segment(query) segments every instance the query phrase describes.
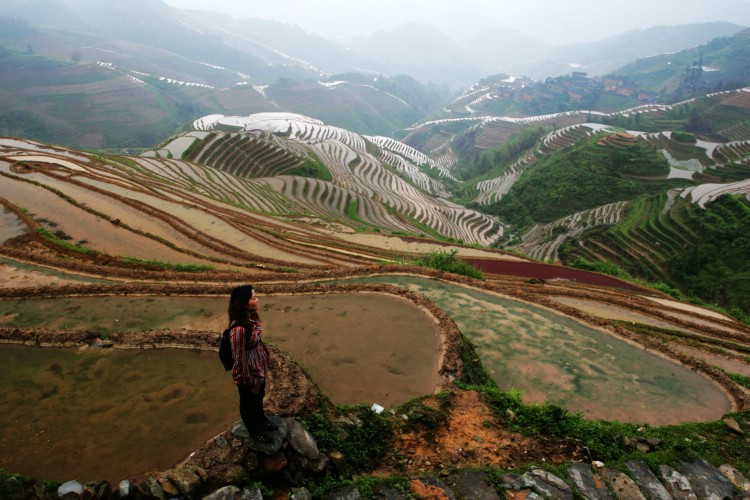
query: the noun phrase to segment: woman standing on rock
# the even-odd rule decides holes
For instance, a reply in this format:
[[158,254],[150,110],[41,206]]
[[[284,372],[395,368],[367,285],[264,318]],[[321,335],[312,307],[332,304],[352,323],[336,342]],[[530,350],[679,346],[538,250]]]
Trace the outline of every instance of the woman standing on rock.
[[234,364],[232,370],[233,379],[238,389],[240,401],[239,409],[241,418],[252,439],[261,443],[268,443],[272,440],[264,433],[275,429],[276,425],[269,420],[264,413],[263,404],[265,393],[265,385],[269,362],[269,352],[262,339],[262,329],[258,313],[259,301],[255,291],[251,285],[238,286],[232,290],[228,309],[231,347]]

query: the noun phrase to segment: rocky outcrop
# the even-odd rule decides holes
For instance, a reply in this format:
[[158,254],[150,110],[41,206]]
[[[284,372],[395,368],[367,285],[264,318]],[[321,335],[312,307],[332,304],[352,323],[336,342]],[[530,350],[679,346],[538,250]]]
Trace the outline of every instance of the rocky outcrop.
[[[269,433],[270,443],[259,443],[250,438],[242,423],[238,422],[229,430],[213,438],[183,463],[169,470],[147,474],[121,481],[116,487],[104,482],[81,484],[74,480],[62,484],[54,493],[45,490],[42,483],[10,477],[0,485],[0,490],[8,500],[35,499],[177,499],[200,498],[207,500],[264,499],[258,484],[275,486],[275,498],[312,499],[311,493],[301,485],[321,479],[327,475],[340,457],[320,453],[314,439],[298,420],[290,418],[271,417],[279,428]],[[405,478],[411,495],[384,483],[373,487],[375,497],[396,500],[408,498],[514,500],[542,499],[570,500],[574,498],[630,500],[655,499],[677,499],[750,498],[750,483],[740,471],[730,465],[715,466],[699,459],[672,467],[663,464],[655,472],[643,461],[628,461],[626,472],[610,468],[599,462],[577,462],[569,465],[566,479],[538,467],[533,467],[523,474],[508,473],[498,477],[484,471],[455,469],[442,471],[438,477],[424,474]],[[367,498],[353,485],[332,488],[323,495],[325,499],[336,500]]]

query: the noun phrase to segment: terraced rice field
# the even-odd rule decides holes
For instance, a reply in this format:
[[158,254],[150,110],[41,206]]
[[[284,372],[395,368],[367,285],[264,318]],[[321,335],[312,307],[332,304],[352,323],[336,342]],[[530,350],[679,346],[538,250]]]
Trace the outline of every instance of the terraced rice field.
[[[51,154],[41,154],[37,146],[21,143],[27,149],[9,148],[12,154],[0,158],[0,172],[6,178],[0,186],[0,195],[7,207],[29,211],[29,220],[24,222],[24,232],[39,227],[62,237],[82,250],[133,259],[191,265],[203,265],[226,270],[245,268],[247,262],[265,265],[313,266],[331,263],[331,254],[314,248],[309,244],[340,246],[330,235],[318,232],[334,221],[353,227],[367,226],[414,233],[417,227],[379,203],[377,191],[356,186],[365,196],[325,183],[309,186],[315,179],[275,177],[262,179],[245,179],[218,170],[179,160],[154,158],[110,159],[50,148]],[[340,253],[339,262],[371,262],[378,254],[370,256],[371,250],[361,249],[355,253]],[[317,224],[300,225],[286,222],[279,217],[317,219]],[[288,186],[300,186],[290,197]],[[33,210],[24,203],[35,199]],[[339,163],[342,171],[351,172],[348,167]],[[356,220],[349,217],[353,206]],[[342,244],[354,248],[358,245]]]
[[[274,140],[291,145],[288,149],[318,158],[325,164],[332,176],[332,185],[310,180],[291,180],[286,178],[270,183],[289,199],[304,207],[308,213],[319,213],[339,223],[360,227],[365,226],[422,234],[425,227],[446,237],[470,243],[489,244],[501,236],[502,230],[493,218],[444,201],[448,194],[447,186],[423,173],[420,168],[437,169],[441,176],[455,180],[446,167],[441,166],[419,151],[393,139],[382,137],[363,137],[300,115],[277,113],[265,113],[244,117],[205,117],[194,124],[202,130],[214,130],[222,126],[231,126],[258,134],[273,134]],[[231,141],[231,151],[239,148],[235,145],[247,140],[239,134],[212,139],[215,149],[210,156],[201,155],[197,160],[203,163],[217,162],[216,156],[221,155]],[[374,144],[379,151],[374,155],[367,147],[368,143]],[[408,179],[394,174],[392,168]],[[394,210],[399,216],[389,216]]]
[[[86,481],[106,479],[116,485],[122,478],[155,469],[168,469],[221,430],[231,426],[236,417],[231,410],[235,408],[237,395],[227,375],[217,365],[215,353],[181,349],[152,351],[98,351],[78,352],[74,349],[38,348],[3,345],[0,349],[0,375],[4,381],[0,401],[0,467],[34,477],[63,481],[73,477]],[[171,422],[169,432],[164,432],[164,422]]]
[[[238,419],[236,392],[228,374],[222,370],[214,352],[184,349],[132,350],[73,350],[0,345],[0,374],[5,382],[0,389],[0,465],[32,476],[65,481],[70,473],[83,480],[108,478],[114,481],[152,468],[166,470],[211,437],[224,430]],[[442,343],[434,319],[410,301],[383,293],[347,294],[263,295],[261,311],[265,340],[289,353],[306,368],[326,395],[338,404],[378,403],[387,407],[436,390]],[[118,297],[73,297],[44,300],[0,301],[0,324],[22,327],[83,329],[101,332],[176,329],[219,332],[224,328],[226,297]],[[104,421],[116,423],[110,432],[90,432]],[[162,423],[173,422],[174,429],[165,435]],[[388,325],[373,336],[373,325]],[[74,458],[68,452],[72,447],[78,451]],[[275,382],[270,374],[271,392]]]
[[10,239],[25,233],[27,229],[21,220],[16,215],[4,208],[0,212],[0,244],[1,244]]
[[508,141],[514,134],[520,131],[523,127],[514,122],[505,120],[488,120],[480,129],[476,136],[475,142],[475,146],[481,149],[493,148]]
[[501,388],[521,390],[525,402],[540,403],[546,401],[555,402],[572,411],[579,411],[586,417],[658,424],[717,418],[729,410],[729,402],[719,387],[709,380],[679,365],[621,340],[604,331],[581,324],[562,315],[534,305],[476,289],[413,277],[380,277],[365,280],[397,284],[425,295],[447,311],[462,331],[475,345],[484,365]]
[[551,133],[544,137],[533,151],[528,151],[511,165],[506,170],[501,176],[481,181],[476,186],[479,194],[473,201],[481,205],[488,205],[500,201],[510,190],[521,175],[526,166],[536,161],[541,157],[545,155],[572,145],[591,136],[595,133],[610,128],[605,126],[593,123],[571,125]]
[[587,230],[599,226],[614,225],[621,221],[630,202],[621,201],[573,214],[544,225],[535,225],[520,237],[522,242],[513,248],[534,259],[544,261],[558,261],[558,250],[561,244],[568,238],[576,238]]

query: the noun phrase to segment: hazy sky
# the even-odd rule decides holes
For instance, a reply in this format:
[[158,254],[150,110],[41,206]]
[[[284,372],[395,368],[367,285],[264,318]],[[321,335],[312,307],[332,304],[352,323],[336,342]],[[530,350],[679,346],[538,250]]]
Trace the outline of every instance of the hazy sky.
[[300,26],[307,31],[317,33],[327,38],[346,38],[356,35],[391,29],[409,22],[420,22],[434,25],[450,35],[460,37],[490,27],[503,25],[520,31],[551,45],[598,40],[636,28],[715,21],[726,21],[750,27],[750,0],[630,0],[623,2],[608,0],[373,0],[369,1],[353,0],[163,0],[168,4],[182,8],[209,10],[229,14],[238,18],[252,18],[271,19]]

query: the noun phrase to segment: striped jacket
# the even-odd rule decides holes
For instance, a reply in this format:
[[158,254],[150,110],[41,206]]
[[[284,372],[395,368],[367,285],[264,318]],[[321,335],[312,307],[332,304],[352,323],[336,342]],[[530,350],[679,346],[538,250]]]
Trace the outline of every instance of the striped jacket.
[[250,320],[248,324],[242,325],[238,323],[233,323],[230,333],[230,338],[234,363],[232,373],[235,385],[249,385],[252,392],[259,392],[265,381],[268,369],[269,352],[262,339],[262,328],[259,322]]

